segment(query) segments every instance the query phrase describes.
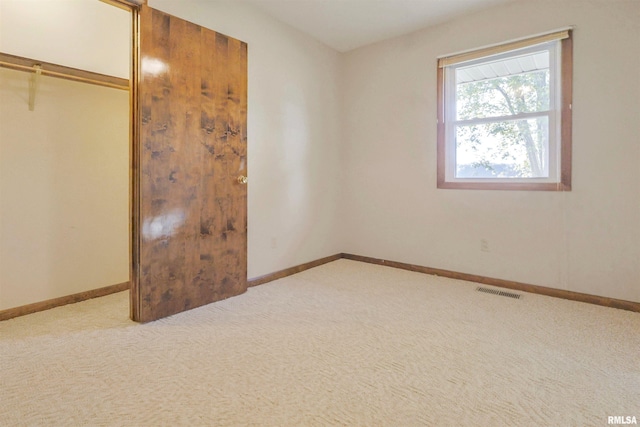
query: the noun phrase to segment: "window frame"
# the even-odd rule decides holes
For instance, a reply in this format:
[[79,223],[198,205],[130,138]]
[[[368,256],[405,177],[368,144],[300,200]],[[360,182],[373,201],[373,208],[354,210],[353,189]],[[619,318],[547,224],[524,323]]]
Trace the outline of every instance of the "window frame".
[[[476,50],[438,59],[437,78],[437,188],[445,189],[553,191],[571,191],[572,102],[573,48],[571,29],[562,32],[550,33],[492,47]],[[560,123],[557,128],[557,139],[555,148],[556,156],[556,175],[554,180],[535,178],[453,178],[451,152],[455,152],[455,142],[447,144],[447,141],[456,140],[450,137],[454,124],[449,121],[445,110],[452,107],[445,104],[448,87],[451,81],[447,77],[447,70],[458,64],[467,63],[511,52],[519,51],[543,44],[555,40],[559,41],[559,89],[560,93],[556,97],[558,104],[555,109]],[[568,34],[563,38],[556,35],[564,33]]]

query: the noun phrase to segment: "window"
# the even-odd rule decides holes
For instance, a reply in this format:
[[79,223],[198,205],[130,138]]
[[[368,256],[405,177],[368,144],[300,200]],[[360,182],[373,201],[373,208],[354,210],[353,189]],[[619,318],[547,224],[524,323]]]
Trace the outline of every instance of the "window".
[[571,147],[572,47],[571,30],[566,30],[461,54],[440,58],[438,64],[438,188],[567,191],[571,189]]

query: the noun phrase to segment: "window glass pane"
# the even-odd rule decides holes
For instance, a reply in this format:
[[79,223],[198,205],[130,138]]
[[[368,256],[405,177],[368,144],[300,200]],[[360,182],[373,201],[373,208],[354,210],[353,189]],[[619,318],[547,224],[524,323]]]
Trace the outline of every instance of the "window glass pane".
[[456,178],[545,178],[549,177],[548,153],[549,149],[549,121],[547,116],[528,119],[492,122],[483,124],[465,125],[456,126]]
[[455,70],[456,80],[456,114],[457,120],[504,116],[522,113],[549,111],[549,51],[544,51],[495,61],[491,61],[464,67],[460,67]]

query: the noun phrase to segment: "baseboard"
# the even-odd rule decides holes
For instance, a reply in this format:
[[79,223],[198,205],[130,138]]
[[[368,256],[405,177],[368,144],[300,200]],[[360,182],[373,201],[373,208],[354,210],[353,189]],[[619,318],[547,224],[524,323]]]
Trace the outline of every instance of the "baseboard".
[[393,261],[342,253],[341,258],[385,266],[450,278],[474,282],[498,287],[527,292],[548,296],[620,309],[636,312],[640,312],[640,303],[629,301],[599,296],[552,288],[512,281],[434,268]]
[[53,308],[83,301],[127,290],[130,288],[129,282],[124,282],[119,284],[104,287],[44,301],[17,307],[3,310],[0,311],[0,321],[7,320],[13,318],[46,310]]
[[251,287],[259,285],[279,279],[319,266],[342,258],[342,254],[337,254],[306,263],[268,274],[253,278],[248,280],[248,286]]
[[[253,287],[279,279],[340,259],[345,259],[390,267],[444,277],[472,282],[570,300],[636,312],[640,312],[640,303],[552,288],[464,273],[393,261],[345,253],[341,253],[316,260],[275,272],[257,277],[248,280],[248,286]],[[0,311],[0,321],[98,297],[124,291],[129,289],[129,281],[119,284],[27,305]]]

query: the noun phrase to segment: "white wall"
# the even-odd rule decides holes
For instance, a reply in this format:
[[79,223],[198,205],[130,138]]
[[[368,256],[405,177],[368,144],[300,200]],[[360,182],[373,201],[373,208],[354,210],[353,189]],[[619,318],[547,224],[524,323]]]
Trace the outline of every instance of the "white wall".
[[129,281],[128,197],[129,191],[128,92],[42,76],[36,95],[34,112],[28,109],[28,73],[0,68],[0,310]]
[[130,66],[131,21],[129,12],[96,0],[0,0],[0,52],[39,60],[128,79]]
[[[341,202],[345,220],[342,224],[343,246],[345,252],[640,302],[640,78],[640,1],[544,1],[524,0],[467,16],[436,27],[353,51],[345,55],[343,136],[346,186]],[[573,191],[565,193],[543,192],[436,190],[436,56],[443,55],[547,31],[574,24]],[[482,238],[488,239],[490,252],[479,251]]]
[[328,47],[248,6],[231,2],[149,0],[150,6],[248,43],[248,275],[252,278],[340,252],[336,231],[338,194],[341,184],[340,54]]

